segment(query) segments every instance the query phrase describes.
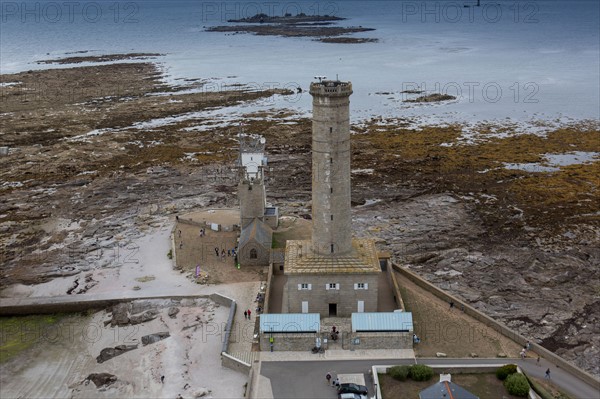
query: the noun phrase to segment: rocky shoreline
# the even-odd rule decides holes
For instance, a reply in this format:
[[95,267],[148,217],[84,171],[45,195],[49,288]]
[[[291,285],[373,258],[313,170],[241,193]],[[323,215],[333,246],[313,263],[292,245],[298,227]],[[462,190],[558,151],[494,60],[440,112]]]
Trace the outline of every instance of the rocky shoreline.
[[[379,247],[432,282],[596,375],[600,375],[598,273],[600,268],[597,177],[600,161],[565,166],[550,174],[506,169],[503,164],[541,162],[543,154],[573,151],[597,151],[598,125],[590,122],[551,130],[543,136],[506,134],[501,138],[492,134],[495,126],[481,126],[475,139],[465,142],[461,126],[410,128],[410,120],[385,125],[377,121],[353,127],[353,220],[356,233],[379,239]],[[236,137],[240,120],[215,121],[208,111],[290,93],[279,91],[201,91],[204,81],[188,82],[201,90],[196,93],[181,92],[183,88],[165,86],[155,65],[141,62],[28,72],[0,77],[0,83],[19,82],[2,88],[3,108],[0,117],[0,146],[10,146],[10,154],[0,157],[0,239],[3,243],[0,276],[4,296],[19,296],[12,286],[52,282],[69,276],[78,286],[69,285],[74,295],[95,282],[86,275],[97,270],[117,271],[136,253],[130,244],[178,213],[202,207],[236,207]],[[310,160],[310,119],[295,117],[292,110],[243,115],[246,131],[266,136],[269,156],[268,197],[286,215],[310,214],[310,174],[304,172]]]

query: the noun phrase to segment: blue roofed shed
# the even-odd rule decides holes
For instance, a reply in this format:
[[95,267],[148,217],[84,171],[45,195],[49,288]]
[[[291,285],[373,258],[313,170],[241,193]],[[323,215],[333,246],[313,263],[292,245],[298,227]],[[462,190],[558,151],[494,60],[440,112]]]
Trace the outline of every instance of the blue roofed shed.
[[413,332],[413,320],[411,312],[368,312],[366,313],[352,313],[351,319],[352,327],[352,332]]
[[283,313],[279,314],[260,314],[260,333],[316,333],[320,331],[320,315],[317,313]]

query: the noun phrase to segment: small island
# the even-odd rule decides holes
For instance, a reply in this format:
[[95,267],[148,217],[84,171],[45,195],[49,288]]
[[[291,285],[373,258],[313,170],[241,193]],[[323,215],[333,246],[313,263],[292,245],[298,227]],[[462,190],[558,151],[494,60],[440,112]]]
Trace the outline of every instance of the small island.
[[362,38],[342,37],[342,35],[376,30],[372,28],[367,28],[360,26],[349,27],[331,26],[334,21],[346,20],[344,18],[326,15],[317,15],[309,16],[301,13],[294,16],[287,14],[283,16],[269,16],[265,14],[257,14],[251,17],[234,20],[229,20],[226,22],[249,24],[247,25],[226,25],[216,26],[205,28],[209,32],[222,32],[235,34],[244,33],[251,33],[263,36],[304,37],[316,37],[316,40],[328,43],[367,43],[379,41],[375,38]]
[[438,102],[451,100],[455,100],[456,98],[457,97],[451,95],[438,93],[433,93],[428,95],[420,96],[414,99],[405,100],[404,102],[415,103],[423,103]]

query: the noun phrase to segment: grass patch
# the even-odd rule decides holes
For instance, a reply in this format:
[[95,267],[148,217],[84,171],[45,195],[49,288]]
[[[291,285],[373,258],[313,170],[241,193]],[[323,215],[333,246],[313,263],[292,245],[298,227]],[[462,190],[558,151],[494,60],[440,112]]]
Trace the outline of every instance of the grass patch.
[[139,277],[135,279],[138,282],[144,283],[155,280],[155,276],[149,275],[147,276]]
[[23,316],[13,317],[4,317],[0,318],[0,364],[4,363],[31,347],[36,343],[42,340],[46,332],[53,336],[53,330],[48,329],[48,327],[55,325],[65,316],[61,314],[52,314],[48,315]]
[[544,399],[571,399],[571,397],[566,394],[562,391],[554,384],[550,381],[536,378],[526,375],[527,379],[534,391]]

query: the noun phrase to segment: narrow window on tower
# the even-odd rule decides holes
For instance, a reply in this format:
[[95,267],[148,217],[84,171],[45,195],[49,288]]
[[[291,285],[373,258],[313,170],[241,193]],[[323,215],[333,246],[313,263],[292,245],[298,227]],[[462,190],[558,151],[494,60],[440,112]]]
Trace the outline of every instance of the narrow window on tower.
[[333,221],[333,215],[330,215],[331,220]]
[[331,253],[334,253],[334,244],[331,244]]
[[330,158],[330,164],[334,163],[333,162],[333,158]]
[[330,193],[333,193],[333,189],[332,186],[330,189]]
[[332,133],[332,127],[330,127],[329,130],[330,133]]

